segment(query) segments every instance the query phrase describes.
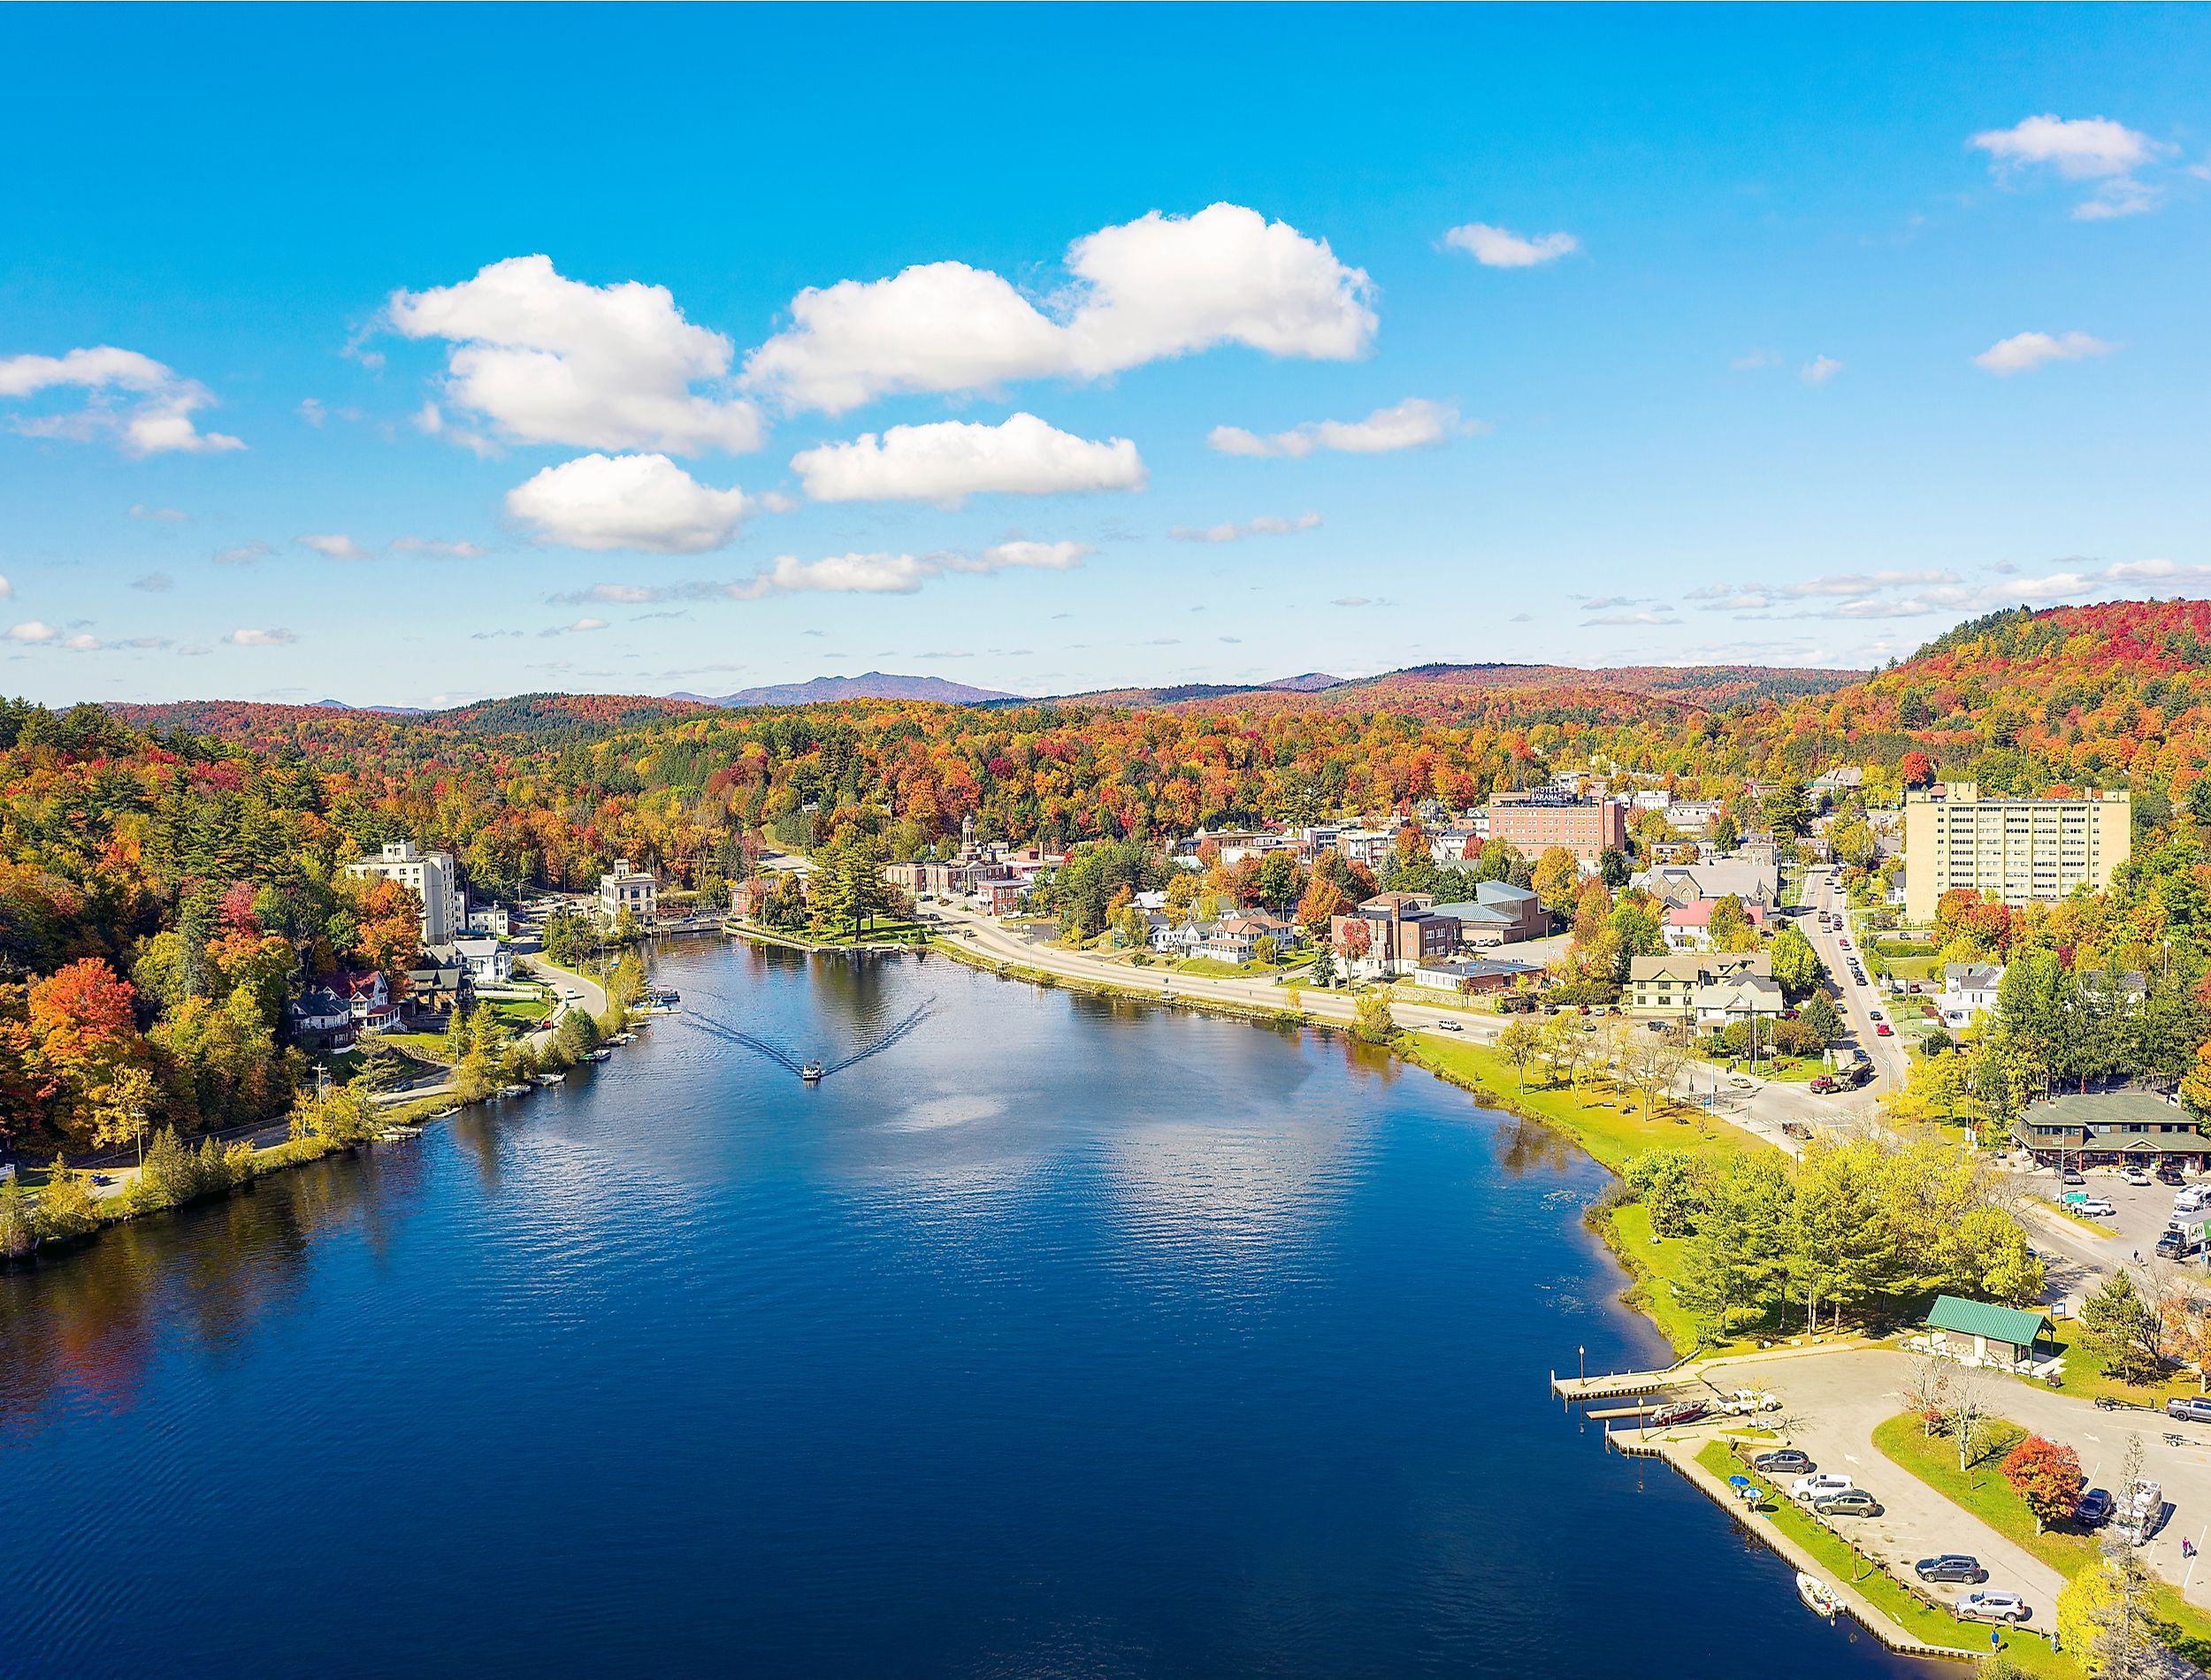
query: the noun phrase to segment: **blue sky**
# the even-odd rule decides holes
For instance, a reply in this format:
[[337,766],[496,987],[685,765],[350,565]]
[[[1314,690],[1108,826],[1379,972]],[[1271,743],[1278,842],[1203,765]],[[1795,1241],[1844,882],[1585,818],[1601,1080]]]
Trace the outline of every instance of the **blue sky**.
[[432,704],[530,690],[706,692],[875,667],[1030,692],[1460,661],[1873,663],[1992,606],[2209,592],[2211,15],[2197,10],[1298,8],[12,10],[0,16],[0,55],[51,71],[15,83],[16,164],[0,191],[0,688],[52,701],[197,696]]

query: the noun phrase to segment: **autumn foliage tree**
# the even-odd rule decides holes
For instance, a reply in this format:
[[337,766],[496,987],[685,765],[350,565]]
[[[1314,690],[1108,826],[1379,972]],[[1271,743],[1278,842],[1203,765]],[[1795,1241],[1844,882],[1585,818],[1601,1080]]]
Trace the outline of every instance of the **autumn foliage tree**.
[[2085,1482],[2076,1449],[2031,1433],[2012,1448],[2001,1463],[2001,1473],[2034,1515],[2039,1533],[2055,1522],[2070,1516],[2077,1506]]

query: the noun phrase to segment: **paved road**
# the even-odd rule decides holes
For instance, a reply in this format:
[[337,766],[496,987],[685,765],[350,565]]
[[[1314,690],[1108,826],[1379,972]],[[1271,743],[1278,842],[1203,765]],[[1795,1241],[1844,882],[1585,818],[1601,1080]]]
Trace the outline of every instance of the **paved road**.
[[[1289,1007],[1288,989],[1267,980],[1193,976],[1159,968],[1139,968],[1029,938],[980,915],[939,900],[937,912],[956,939],[983,956],[1160,997],[1225,1002],[1274,1011]],[[1707,1064],[1694,1064],[1675,1088],[1678,1096],[1710,1106],[1720,1117],[1794,1155],[1802,1146],[1782,1129],[1792,1122],[1824,1130],[1853,1128],[1865,1122],[1871,1105],[1866,1091],[1828,1096],[1815,1095],[1803,1084],[1732,1077]],[[1392,996],[1392,1015],[1400,1026],[1492,1043],[1511,1018],[1452,1007],[1412,1004]],[[1305,1012],[1333,1022],[1350,1023],[1355,1009],[1349,995],[1307,987],[1301,993]]]
[[1858,986],[1851,980],[1849,960],[1854,953],[1842,945],[1847,934],[1822,930],[1818,917],[1823,911],[1841,914],[1848,909],[1847,896],[1837,883],[1837,872],[1830,867],[1807,871],[1802,898],[1808,913],[1799,920],[1826,966],[1840,995],[1838,1004],[1858,1047],[1864,1049],[1871,1057],[1876,1077],[1862,1094],[1874,1096],[1902,1086],[1909,1077],[1909,1058],[1898,1038],[1879,1036],[1871,1013],[1876,1008],[1888,1013],[1871,984]]

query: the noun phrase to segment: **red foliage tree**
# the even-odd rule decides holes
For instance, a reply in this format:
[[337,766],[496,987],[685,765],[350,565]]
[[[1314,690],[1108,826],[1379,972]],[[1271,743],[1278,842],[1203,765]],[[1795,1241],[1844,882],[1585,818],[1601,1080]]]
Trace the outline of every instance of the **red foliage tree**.
[[2011,1450],[2000,1465],[2002,1476],[2034,1513],[2039,1532],[2052,1522],[2070,1516],[2077,1507],[2085,1479],[2075,1449],[2031,1433]]
[[1900,778],[1907,787],[1924,787],[1934,780],[1934,765],[1927,753],[1915,749],[1905,752],[1898,762]]

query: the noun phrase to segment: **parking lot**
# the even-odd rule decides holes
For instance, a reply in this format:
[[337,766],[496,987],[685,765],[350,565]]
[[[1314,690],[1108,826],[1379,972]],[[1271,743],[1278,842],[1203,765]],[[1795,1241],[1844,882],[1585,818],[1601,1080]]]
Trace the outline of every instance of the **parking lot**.
[[[2129,1186],[2115,1169],[2095,1168],[2083,1174],[2084,1185],[2066,1186],[2055,1170],[2039,1169],[2010,1174],[2012,1181],[2026,1194],[2054,1203],[2071,1191],[2110,1203],[2115,1214],[2092,1220],[2107,1235],[2045,1213],[2032,1219],[2037,1249],[2054,1249],[2107,1276],[2114,1266],[2123,1264],[2140,1276],[2154,1265],[2205,1273],[2206,1254],[2200,1252],[2184,1262],[2157,1262],[2154,1245],[2170,1220],[2177,1187],[2154,1180],[2146,1187]],[[2192,1174],[2187,1182],[2211,1189],[2211,1179]]]
[[[1781,1397],[1785,1409],[1756,1421],[1783,1423],[1791,1442],[1808,1452],[1824,1471],[1839,1471],[1874,1494],[1885,1508],[1880,1517],[1838,1518],[1832,1526],[1909,1581],[1916,1559],[1948,1553],[1970,1553],[1990,1569],[1984,1586],[1930,1585],[1923,1590],[1946,1602],[1978,1589],[2018,1592],[2033,1610],[2025,1630],[2039,1634],[2052,1625],[2062,1578],[2055,1570],[1988,1528],[1891,1461],[1871,1443],[1874,1428],[1905,1409],[1901,1391],[1909,1373],[1901,1353],[1862,1349],[1708,1368],[1705,1376],[1720,1388],[1761,1386]],[[2092,1402],[2001,1377],[1993,1402],[1996,1414],[2076,1449],[2090,1486],[2111,1486],[2131,1434],[2144,1441],[2146,1474],[2162,1485],[2168,1508],[2162,1525],[2142,1552],[2150,1569],[2182,1588],[2189,1601],[2211,1608],[2211,1574],[2180,1553],[2183,1535],[2200,1546],[2211,1538],[2211,1425],[2170,1421],[2159,1412],[2138,1409],[2100,1410]]]

